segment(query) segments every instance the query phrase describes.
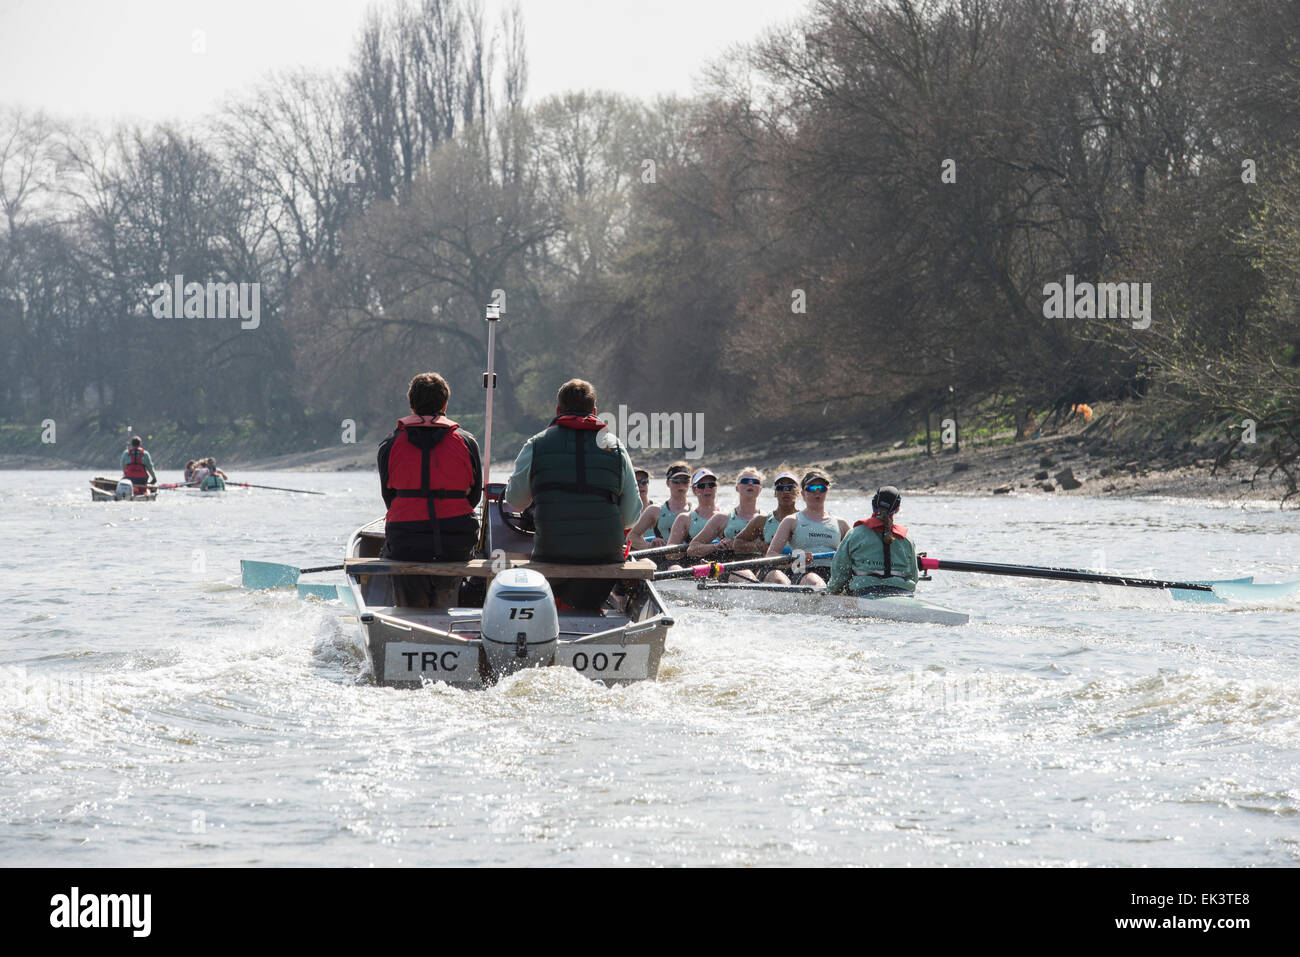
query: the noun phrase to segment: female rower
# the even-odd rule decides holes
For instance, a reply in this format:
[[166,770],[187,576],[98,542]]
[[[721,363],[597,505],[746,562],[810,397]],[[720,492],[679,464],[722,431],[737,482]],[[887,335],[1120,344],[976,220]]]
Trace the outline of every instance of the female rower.
[[770,515],[758,514],[734,538],[733,551],[743,554],[764,554],[775,535],[780,523],[785,517],[795,514],[799,488],[798,477],[791,471],[781,471],[774,480],[774,490],[777,504],[775,509]]
[[[801,481],[804,509],[782,520],[767,551],[768,556],[780,555],[788,544],[795,553],[803,552],[807,561],[814,552],[834,552],[850,528],[847,521],[825,514],[825,504],[830,485],[829,477],[818,468],[806,471]],[[808,565],[803,573],[795,576],[796,583],[821,587],[829,573],[830,559],[823,559]],[[766,578],[769,583],[790,584],[790,577],[778,570],[772,570]]]
[[674,520],[667,543],[671,545],[689,542],[699,534],[710,519],[720,512],[716,508],[717,476],[713,471],[707,468],[700,468],[693,474],[691,481],[692,490],[697,499],[697,507],[688,513],[679,514]]
[[195,481],[194,476],[197,470],[197,461],[191,460],[185,465],[184,476],[184,483],[189,484]]
[[[662,505],[648,504],[626,537],[627,541],[633,550],[651,547],[661,547],[667,544],[676,516],[690,511],[686,497],[687,489],[690,483],[690,467],[685,461],[671,463],[666,472],[666,482],[669,492],[669,499]],[[643,536],[648,533],[653,533],[653,537],[648,543]]]
[[638,492],[643,510],[652,504],[649,498],[649,475],[648,471],[642,468],[636,468],[634,472],[638,488]]
[[752,522],[762,516],[757,507],[757,502],[762,490],[763,474],[755,468],[747,467],[738,474],[736,489],[740,503],[728,513],[720,511],[706,522],[700,532],[692,537],[687,556],[702,557],[716,551],[735,552],[735,539]]

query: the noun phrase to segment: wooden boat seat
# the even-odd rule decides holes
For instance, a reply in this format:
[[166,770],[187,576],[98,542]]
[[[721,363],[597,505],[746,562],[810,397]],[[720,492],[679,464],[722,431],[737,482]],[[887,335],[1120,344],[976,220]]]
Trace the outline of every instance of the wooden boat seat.
[[[396,561],[373,558],[350,558],[345,561],[345,572],[350,575],[422,575],[490,578],[495,576],[492,559],[473,559],[463,562],[414,562]],[[655,562],[645,559],[617,563],[594,565],[573,565],[522,560],[510,560],[509,568],[528,568],[539,572],[549,579],[606,579],[651,580],[656,570]]]

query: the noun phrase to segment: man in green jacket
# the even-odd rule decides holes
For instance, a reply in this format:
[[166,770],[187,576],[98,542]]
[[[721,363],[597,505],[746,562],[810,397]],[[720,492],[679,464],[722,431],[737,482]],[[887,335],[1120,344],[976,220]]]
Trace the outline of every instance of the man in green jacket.
[[907,536],[907,528],[893,522],[901,504],[901,495],[895,487],[886,486],[879,489],[872,501],[872,518],[858,521],[840,544],[833,559],[827,589],[828,593],[853,595],[913,593],[919,576],[915,545]]
[[[507,504],[518,510],[534,505],[535,535],[532,556],[534,561],[570,564],[603,564],[623,561],[626,532],[640,516],[641,504],[633,467],[627,452],[596,415],[596,393],[592,384],[575,378],[564,384],[557,394],[556,416],[545,430],[529,438],[520,451],[504,495]],[[601,582],[555,582],[556,595],[576,607],[598,607],[612,583],[606,582],[597,600]]]

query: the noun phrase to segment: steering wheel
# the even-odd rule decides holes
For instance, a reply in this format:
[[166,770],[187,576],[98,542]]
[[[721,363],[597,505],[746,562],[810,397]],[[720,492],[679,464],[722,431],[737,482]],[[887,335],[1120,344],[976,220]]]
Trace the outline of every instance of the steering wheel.
[[534,508],[531,504],[521,512],[517,512],[507,507],[504,496],[497,499],[499,514],[504,524],[513,531],[519,534],[531,536],[535,533]]

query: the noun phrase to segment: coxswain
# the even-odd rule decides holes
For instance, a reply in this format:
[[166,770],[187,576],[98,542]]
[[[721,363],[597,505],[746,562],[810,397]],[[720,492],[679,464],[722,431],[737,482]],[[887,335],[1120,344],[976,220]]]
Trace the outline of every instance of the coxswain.
[[[556,414],[546,429],[529,438],[520,450],[504,494],[506,505],[521,511],[533,505],[535,531],[532,560],[565,564],[607,564],[623,562],[629,528],[635,524],[642,509],[633,467],[625,448],[596,414],[596,388],[586,380],[572,379],[562,385],[557,394]],[[600,608],[614,583],[611,579],[562,579],[551,582],[557,602],[575,608]]]
[[[817,587],[824,585],[830,562],[824,559],[812,564],[811,557],[813,553],[834,551],[850,529],[847,521],[825,513],[825,505],[831,483],[826,473],[819,469],[809,469],[802,478],[800,484],[805,507],[793,515],[783,518],[767,551],[768,556],[781,555],[787,544],[794,553],[803,552],[805,560],[805,570],[793,576],[793,583]],[[772,570],[765,580],[772,583],[783,584],[791,583],[791,577],[778,570]]]
[[913,593],[919,576],[915,545],[908,537],[906,528],[893,522],[901,506],[901,496],[897,488],[884,485],[872,498],[872,517],[858,521],[840,544],[833,559],[827,591],[836,594],[847,593],[852,595]]
[[142,439],[138,436],[134,436],[120,458],[123,476],[131,480],[136,495],[146,492],[148,484],[157,484],[157,478],[150,455],[142,446]]
[[[646,506],[628,534],[628,542],[632,549],[661,547],[667,544],[676,517],[690,510],[686,496],[691,474],[689,465],[684,461],[677,461],[668,466],[665,475],[669,496],[666,502],[661,505],[650,504]],[[646,534],[652,535],[648,542],[643,540]]]
[[[482,496],[483,478],[479,447],[475,438],[445,416],[451,390],[442,375],[428,371],[412,377],[407,395],[410,414],[398,420],[396,428],[379,446],[377,461],[383,499],[387,507],[382,559],[417,562],[463,561],[469,558],[479,538],[479,521],[475,509]],[[410,607],[441,607],[455,603],[456,578],[435,576],[396,576],[403,591],[402,603]]]

